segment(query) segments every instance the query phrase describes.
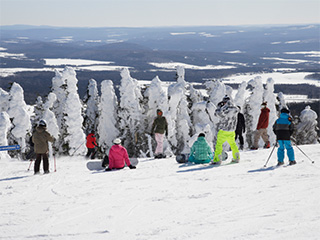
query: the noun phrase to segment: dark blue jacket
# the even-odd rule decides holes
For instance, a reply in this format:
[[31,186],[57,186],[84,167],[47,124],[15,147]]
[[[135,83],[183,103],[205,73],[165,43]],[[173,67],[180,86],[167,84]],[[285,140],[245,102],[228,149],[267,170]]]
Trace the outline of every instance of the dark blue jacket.
[[290,136],[292,135],[294,128],[294,126],[292,122],[292,119],[288,113],[281,113],[279,118],[276,121],[273,126],[273,130],[277,137],[277,140],[290,140]]

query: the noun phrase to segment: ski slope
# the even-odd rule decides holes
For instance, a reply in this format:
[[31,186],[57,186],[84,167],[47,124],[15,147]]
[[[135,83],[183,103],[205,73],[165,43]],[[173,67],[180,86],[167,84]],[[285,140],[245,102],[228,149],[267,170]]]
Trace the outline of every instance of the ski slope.
[[[0,239],[112,239],[144,240],[155,239],[247,239],[319,239],[320,233],[320,149],[319,144],[299,146],[316,163],[312,164],[295,146],[297,165],[280,167],[275,169],[269,167],[277,164],[276,153],[272,155],[267,167],[263,167],[272,149],[241,152],[241,163],[217,167],[210,165],[197,165],[177,164],[174,158],[160,159],[140,159],[136,170],[125,169],[109,172],[89,171],[86,166],[86,160],[81,157],[57,157],[57,171],[53,172],[53,159],[50,160],[50,174],[33,176],[33,171],[27,171],[29,162],[12,159],[0,159],[0,196],[1,202]],[[224,164],[230,161],[231,152],[229,158]]]

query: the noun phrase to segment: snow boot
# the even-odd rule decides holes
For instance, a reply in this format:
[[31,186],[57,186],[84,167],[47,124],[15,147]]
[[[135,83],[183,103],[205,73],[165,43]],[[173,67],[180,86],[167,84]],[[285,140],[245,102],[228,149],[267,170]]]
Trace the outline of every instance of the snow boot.
[[294,159],[293,161],[289,161],[289,165],[295,165],[296,163],[296,161]]
[[270,149],[270,142],[268,141],[264,146],[264,148],[268,149],[269,147]]
[[278,162],[277,166],[285,165],[284,164],[284,162]]
[[239,148],[241,150],[243,150],[243,145],[240,145]]
[[253,146],[254,147],[249,148],[252,150],[258,150],[258,148]]

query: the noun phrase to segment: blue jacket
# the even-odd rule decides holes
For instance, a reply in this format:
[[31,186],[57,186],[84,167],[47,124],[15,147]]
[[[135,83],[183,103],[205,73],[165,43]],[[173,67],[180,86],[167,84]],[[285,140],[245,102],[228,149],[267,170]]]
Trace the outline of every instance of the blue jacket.
[[277,137],[277,140],[290,140],[290,138],[293,132],[294,128],[294,126],[292,122],[292,119],[288,113],[281,113],[279,118],[276,121],[273,126],[273,130]]

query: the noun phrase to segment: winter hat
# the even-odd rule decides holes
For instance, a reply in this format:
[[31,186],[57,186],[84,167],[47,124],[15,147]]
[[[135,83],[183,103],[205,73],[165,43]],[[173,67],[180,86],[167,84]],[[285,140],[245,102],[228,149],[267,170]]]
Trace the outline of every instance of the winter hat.
[[205,134],[203,133],[201,133],[197,136],[200,137],[205,137]]
[[287,113],[287,114],[291,112],[286,108],[285,107],[281,109],[281,113]]
[[47,125],[46,121],[42,119],[39,121],[39,126],[41,126],[46,127]]
[[114,139],[113,143],[118,145],[121,144],[121,139],[119,138],[115,138],[117,139]]
[[260,105],[267,106],[267,101],[265,101]]
[[230,96],[229,98],[228,95],[225,95],[223,98],[223,102],[226,102],[230,100]]

